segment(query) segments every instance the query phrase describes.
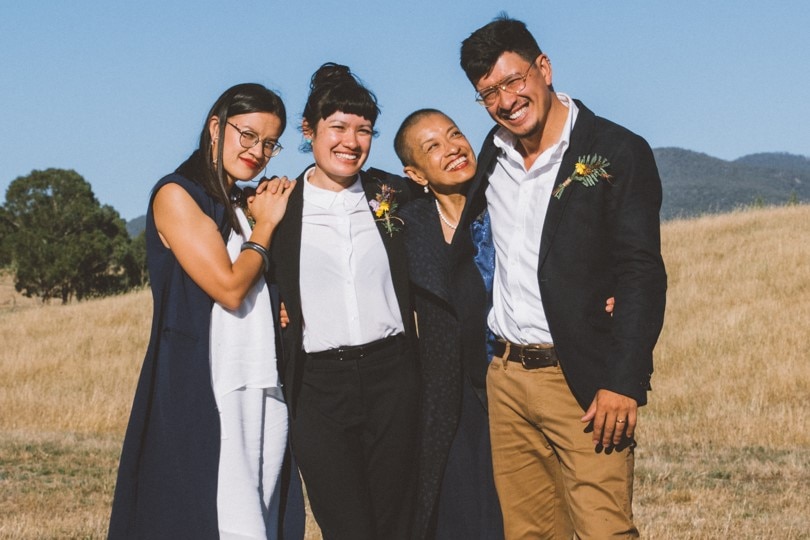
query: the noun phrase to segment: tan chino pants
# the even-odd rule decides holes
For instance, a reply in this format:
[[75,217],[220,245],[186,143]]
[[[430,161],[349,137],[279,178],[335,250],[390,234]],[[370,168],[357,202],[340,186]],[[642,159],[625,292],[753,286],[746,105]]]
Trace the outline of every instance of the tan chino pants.
[[619,450],[597,451],[580,418],[585,414],[572,394],[559,366],[528,370],[518,363],[495,357],[490,366],[487,377],[489,412],[495,482],[503,514],[506,540],[543,539],[569,540],[573,537],[584,539],[637,538],[638,532],[632,521],[632,501],[634,458],[632,446]]

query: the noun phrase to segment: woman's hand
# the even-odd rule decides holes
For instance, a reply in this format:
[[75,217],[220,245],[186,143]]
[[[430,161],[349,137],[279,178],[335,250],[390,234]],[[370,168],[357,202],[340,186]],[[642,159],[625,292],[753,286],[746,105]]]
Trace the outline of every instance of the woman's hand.
[[[177,184],[169,183],[160,188],[153,199],[154,220],[161,240],[166,247],[172,250],[180,265],[196,284],[217,302],[228,309],[237,309],[260,273],[264,262],[259,254],[251,250],[242,251],[235,262],[231,261],[217,224],[203,212],[187,191]],[[295,184],[277,179],[260,194],[254,195],[251,211],[255,211],[256,225],[251,233],[251,240],[263,246],[268,246],[276,225],[285,212],[287,200]]]
[[605,310],[612,318],[615,305],[615,297],[611,297],[606,300]]
[[258,225],[266,223],[274,228],[280,222],[284,215],[289,197],[296,184],[295,180],[290,180],[286,177],[274,177],[268,180],[263,179],[257,187],[255,194],[247,197],[248,210]]

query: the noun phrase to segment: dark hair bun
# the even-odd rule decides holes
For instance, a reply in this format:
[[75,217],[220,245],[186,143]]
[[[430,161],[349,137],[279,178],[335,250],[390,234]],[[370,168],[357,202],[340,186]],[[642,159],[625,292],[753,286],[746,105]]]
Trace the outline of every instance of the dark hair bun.
[[324,85],[331,85],[347,81],[356,82],[348,66],[338,64],[331,62],[327,62],[320,67],[313,75],[311,79],[310,89],[314,89]]
[[322,65],[311,77],[310,92],[302,116],[310,128],[314,130],[318,122],[338,112],[360,116],[370,121],[373,126],[380,112],[375,96],[351,71],[349,67],[331,62]]

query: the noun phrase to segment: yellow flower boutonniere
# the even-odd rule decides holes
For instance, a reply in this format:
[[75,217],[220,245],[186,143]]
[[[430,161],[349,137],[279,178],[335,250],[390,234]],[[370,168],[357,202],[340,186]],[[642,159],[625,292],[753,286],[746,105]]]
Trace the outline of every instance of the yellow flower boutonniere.
[[385,231],[391,236],[400,230],[400,225],[404,225],[404,221],[400,218],[394,215],[398,205],[396,201],[395,195],[398,191],[386,184],[380,184],[380,191],[373,200],[368,202],[375,216],[375,221],[381,223]]
[[563,191],[567,187],[574,181],[581,182],[584,186],[589,187],[596,185],[600,178],[610,182],[612,176],[606,172],[606,168],[611,164],[603,157],[596,154],[579,157],[574,169],[574,173],[561,183],[553,193],[554,198],[560,199]]

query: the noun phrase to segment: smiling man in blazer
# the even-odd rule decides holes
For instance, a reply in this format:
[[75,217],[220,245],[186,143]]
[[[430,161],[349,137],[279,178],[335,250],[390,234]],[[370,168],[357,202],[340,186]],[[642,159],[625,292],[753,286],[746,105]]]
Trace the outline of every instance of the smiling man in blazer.
[[[652,353],[663,323],[666,277],[660,250],[661,183],[651,150],[642,138],[588,110],[582,103],[553,90],[551,63],[523,23],[503,16],[476,31],[461,44],[461,64],[476,91],[476,98],[496,123],[484,143],[462,220],[466,232],[476,220],[489,219],[495,248],[494,279],[488,325],[499,340],[487,375],[494,472],[508,538],[637,538],[631,507],[637,408],[645,404],[652,370]],[[614,315],[605,313],[604,299],[615,296]],[[459,242],[458,259],[470,252]],[[468,246],[482,240],[469,238]]]

